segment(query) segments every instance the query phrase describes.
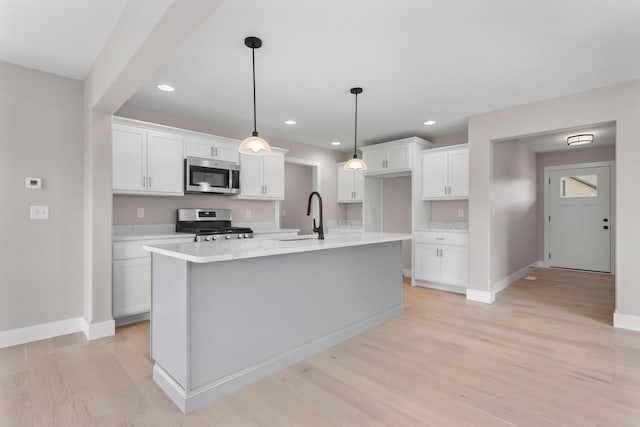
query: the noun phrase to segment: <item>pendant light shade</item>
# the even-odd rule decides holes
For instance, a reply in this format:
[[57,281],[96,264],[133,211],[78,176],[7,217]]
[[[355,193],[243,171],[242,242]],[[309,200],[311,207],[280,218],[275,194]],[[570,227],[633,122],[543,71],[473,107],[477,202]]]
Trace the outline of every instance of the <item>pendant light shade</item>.
[[357,87],[351,89],[350,92],[355,95],[355,121],[354,144],[354,151],[353,158],[346,163],[344,167],[345,170],[367,170],[367,165],[363,160],[358,158],[357,151],[357,95],[363,92],[362,88]]
[[268,143],[264,139],[259,137],[257,129],[256,110],[256,96],[255,73],[255,49],[262,47],[262,40],[256,37],[247,37],[244,44],[252,50],[253,89],[253,106],[254,128],[251,136],[242,141],[239,147],[239,152],[243,154],[256,155],[267,155],[271,153],[271,149]]

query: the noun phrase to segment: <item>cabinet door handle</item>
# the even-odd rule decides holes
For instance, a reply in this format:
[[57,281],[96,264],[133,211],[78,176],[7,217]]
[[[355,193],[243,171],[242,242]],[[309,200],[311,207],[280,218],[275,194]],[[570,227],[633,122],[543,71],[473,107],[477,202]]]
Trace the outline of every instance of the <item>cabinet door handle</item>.
[[445,240],[445,238],[443,237],[437,237],[436,240]]
[[151,188],[152,184],[152,177],[148,177],[148,187]]
[[214,157],[218,158],[216,157],[218,157],[218,147],[215,147],[214,150],[214,154],[215,152]]
[[143,176],[142,179],[142,186],[145,187],[146,187],[146,177]]
[[213,157],[215,156],[214,153],[214,147],[210,147],[211,154],[209,154]]

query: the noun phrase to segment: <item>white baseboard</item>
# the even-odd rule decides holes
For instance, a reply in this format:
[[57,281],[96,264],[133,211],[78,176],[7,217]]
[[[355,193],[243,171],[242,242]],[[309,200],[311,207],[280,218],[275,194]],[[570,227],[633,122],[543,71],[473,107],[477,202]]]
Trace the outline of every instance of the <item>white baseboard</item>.
[[4,331],[0,331],[0,348],[8,347],[26,343],[55,337],[83,331],[84,321],[82,317],[63,320]]
[[532,270],[540,266],[539,265],[540,261],[537,261],[528,265],[514,273],[494,283],[492,287],[492,293],[495,295],[509,286],[516,281],[525,276]]
[[405,277],[411,278],[412,276],[412,272],[410,268],[403,268],[402,271],[402,275]]
[[82,318],[83,328],[82,330],[88,340],[92,340],[99,339],[104,337],[111,336],[115,334],[115,322],[113,319],[101,322],[88,324],[84,318]]
[[466,299],[473,301],[491,304],[495,301],[495,293],[488,291],[484,291],[472,289],[466,289]]
[[624,314],[616,312],[614,312],[613,319],[613,326],[617,328],[627,329],[629,330],[640,331],[640,316]]
[[365,331],[382,324],[402,314],[404,310],[402,304],[370,317],[350,326],[295,348],[288,352],[263,361],[228,376],[202,386],[197,389],[188,392],[179,384],[160,366],[156,363],[153,368],[153,379],[183,413],[187,413],[207,404],[216,399],[222,397],[302,360],[312,355],[353,337]]

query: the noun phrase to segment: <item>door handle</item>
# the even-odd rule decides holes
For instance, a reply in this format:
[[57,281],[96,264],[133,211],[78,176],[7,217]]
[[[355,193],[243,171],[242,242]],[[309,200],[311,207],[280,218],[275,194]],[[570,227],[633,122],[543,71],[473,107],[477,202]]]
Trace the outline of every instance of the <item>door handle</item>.
[[610,228],[609,227],[608,225],[604,225],[603,228],[604,229],[606,230]]
[[604,222],[608,222],[608,218],[604,218],[603,221]]

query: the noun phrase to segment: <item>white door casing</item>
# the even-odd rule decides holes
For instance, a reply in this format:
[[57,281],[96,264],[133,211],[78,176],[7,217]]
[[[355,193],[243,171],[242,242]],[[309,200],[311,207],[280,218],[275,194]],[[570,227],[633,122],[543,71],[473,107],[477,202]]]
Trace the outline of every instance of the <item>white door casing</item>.
[[612,167],[608,165],[575,165],[546,171],[546,204],[545,222],[546,238],[545,259],[549,266],[555,267],[604,272],[612,272],[612,252],[613,216],[611,210],[612,202]]

